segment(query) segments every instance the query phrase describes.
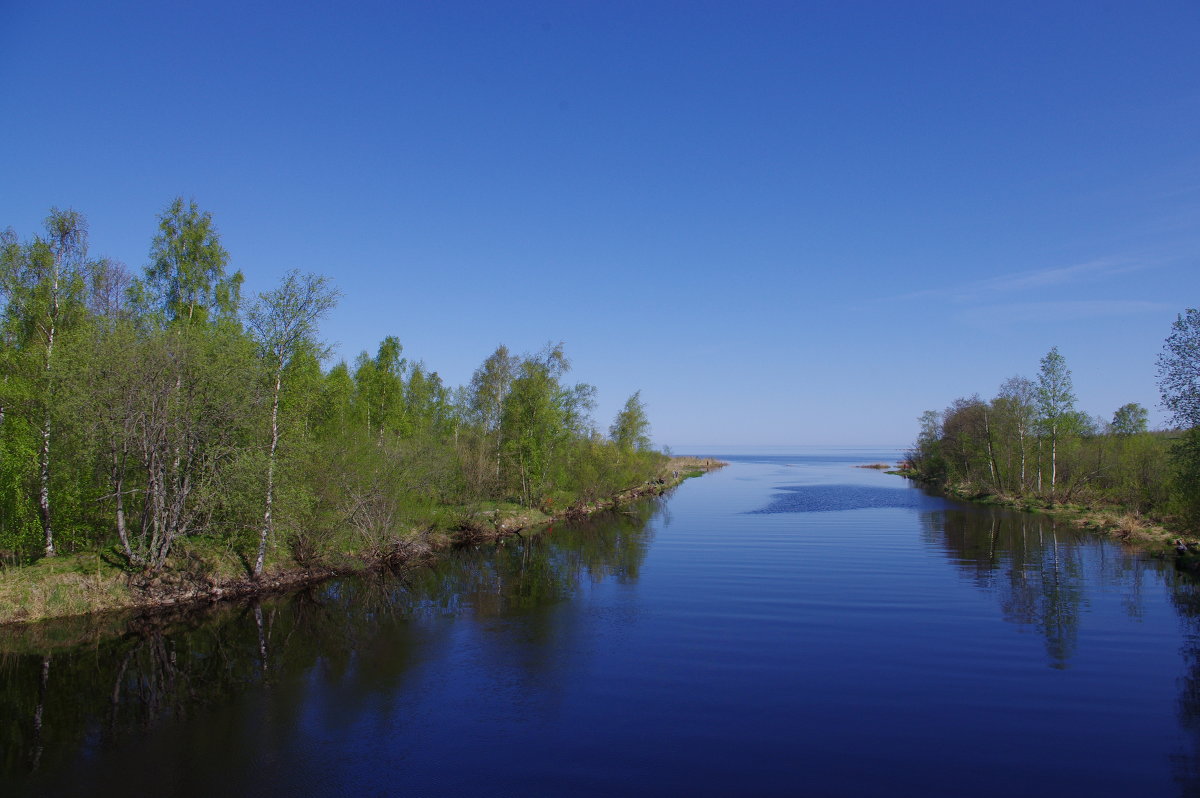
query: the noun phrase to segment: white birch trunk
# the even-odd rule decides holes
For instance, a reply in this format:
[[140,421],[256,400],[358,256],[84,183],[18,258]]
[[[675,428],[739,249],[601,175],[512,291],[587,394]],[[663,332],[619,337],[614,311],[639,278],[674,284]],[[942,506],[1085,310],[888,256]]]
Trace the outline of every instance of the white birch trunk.
[[53,270],[45,355],[44,370],[45,381],[43,398],[46,403],[45,413],[41,432],[42,442],[39,457],[39,514],[41,518],[44,534],[44,551],[46,556],[51,557],[56,555],[52,528],[50,490],[51,430],[51,390],[50,381],[58,311],[59,270],[61,254],[56,254]]
[[273,531],[273,521],[272,517],[273,503],[274,470],[279,436],[278,423],[278,415],[281,385],[282,363],[276,370],[271,420],[271,440],[268,463],[267,485],[264,517],[254,569],[255,576],[260,576],[263,572],[268,535]]

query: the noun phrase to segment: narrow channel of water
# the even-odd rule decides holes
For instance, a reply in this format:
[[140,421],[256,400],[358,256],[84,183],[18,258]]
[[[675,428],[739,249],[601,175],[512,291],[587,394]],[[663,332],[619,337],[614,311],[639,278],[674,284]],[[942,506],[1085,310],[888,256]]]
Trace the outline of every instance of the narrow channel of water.
[[834,450],[728,457],[731,467],[688,482],[667,498],[506,545],[459,552],[439,567],[399,579],[341,580],[296,594],[176,618],[79,621],[0,632],[0,794],[177,795],[881,795],[1193,795],[1200,789],[1200,590],[1170,567],[1045,518],[957,503],[928,495],[904,480],[853,465],[896,458],[896,452]]

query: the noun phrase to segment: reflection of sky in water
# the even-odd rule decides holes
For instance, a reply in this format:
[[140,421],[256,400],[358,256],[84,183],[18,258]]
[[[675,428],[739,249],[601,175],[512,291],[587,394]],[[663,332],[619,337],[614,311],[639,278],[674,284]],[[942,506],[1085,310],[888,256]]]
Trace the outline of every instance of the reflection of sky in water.
[[779,492],[766,507],[753,511],[755,513],[787,513],[822,512],[886,508],[939,509],[951,506],[945,500],[925,494],[919,491],[902,488],[896,489],[856,485],[795,485],[776,488]]
[[[853,465],[886,460],[868,455],[851,461],[789,456],[735,459],[729,467],[685,482],[663,502],[629,504],[617,512],[492,546],[458,550],[431,569],[410,572],[403,583],[385,577],[347,580],[249,605],[228,604],[178,624],[143,624],[74,650],[42,640],[85,637],[91,627],[29,631],[12,654],[0,639],[0,795],[224,794],[340,796],[345,794],[492,795],[737,794],[1052,796],[1200,795],[1200,669],[1194,641],[1200,597],[1173,607],[1179,577],[1168,561],[1138,558],[1055,519],[927,496],[910,481]],[[446,767],[469,749],[470,767]],[[1180,613],[1189,620],[1181,658]],[[42,775],[25,779],[36,757]]]

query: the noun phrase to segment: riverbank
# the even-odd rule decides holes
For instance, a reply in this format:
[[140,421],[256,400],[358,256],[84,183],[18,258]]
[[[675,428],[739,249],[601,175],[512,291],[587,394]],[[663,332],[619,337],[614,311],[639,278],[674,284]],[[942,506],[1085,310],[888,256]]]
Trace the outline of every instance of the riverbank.
[[1189,549],[1200,547],[1200,540],[1195,540],[1195,534],[1172,529],[1160,523],[1159,519],[1149,518],[1122,507],[1097,504],[1053,503],[1034,498],[1008,496],[963,485],[947,486],[923,480],[916,472],[902,468],[887,473],[898,475],[934,489],[949,497],[968,502],[1051,516],[1088,530],[1114,538],[1124,543],[1144,549],[1156,555],[1175,554],[1176,541],[1183,539]]
[[165,569],[150,573],[130,571],[111,551],[88,552],[41,559],[29,565],[10,567],[0,571],[0,626],[123,610],[155,610],[291,590],[335,577],[384,570],[399,571],[431,565],[440,554],[457,546],[496,543],[527,532],[535,532],[557,521],[577,519],[648,497],[661,495],[689,478],[700,476],[726,464],[710,458],[675,457],[664,463],[657,477],[613,496],[578,502],[566,507],[521,508],[511,504],[465,513],[452,530],[425,529],[371,544],[320,553],[293,548],[286,558],[269,564],[262,576],[253,578],[246,556],[232,547],[194,538],[183,540]]

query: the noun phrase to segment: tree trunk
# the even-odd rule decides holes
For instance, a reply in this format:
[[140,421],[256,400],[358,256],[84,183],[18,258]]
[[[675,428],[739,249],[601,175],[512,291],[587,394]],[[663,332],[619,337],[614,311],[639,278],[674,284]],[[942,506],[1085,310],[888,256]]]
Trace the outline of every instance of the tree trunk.
[[1042,463],[1042,442],[1040,434],[1037,441],[1037,493],[1040,495],[1042,491],[1043,464]]
[[268,662],[268,656],[267,635],[264,626],[263,614],[260,602],[256,601],[254,605],[254,614],[257,630],[259,647],[261,672],[263,676],[264,682],[267,680],[269,671]]
[[39,511],[44,533],[45,555],[49,557],[56,555],[52,529],[50,491],[51,398],[51,381],[52,359],[59,308],[59,287],[62,252],[55,252],[46,333],[46,345],[44,367],[45,383],[43,389],[43,399],[46,405],[42,431],[42,443],[39,459],[40,482],[39,491]]
[[1056,429],[1051,432],[1051,492],[1053,493],[1056,483],[1056,455],[1057,431]]
[[983,415],[987,445],[989,460],[989,466],[990,474],[993,486],[998,490],[1002,490],[1002,486],[999,483],[999,470],[997,466],[993,442],[993,437],[990,422],[989,414],[985,406],[983,411]]
[[42,663],[38,691],[38,699],[33,720],[34,746],[31,769],[36,772],[40,766],[40,762],[44,748],[43,739],[43,722],[44,710],[48,696],[48,685],[51,662],[50,655],[44,655]]
[[56,556],[56,551],[53,538],[50,493],[50,457],[52,424],[50,405],[50,384],[51,360],[55,329],[51,323],[48,333],[48,340],[45,359],[45,378],[44,399],[46,406],[41,433],[42,442],[39,454],[39,511],[44,533],[44,551],[46,556]]
[[124,679],[129,663],[136,649],[129,649],[123,658],[114,681],[110,699],[110,710],[109,727],[114,732],[117,728],[121,703],[121,696]]
[[123,497],[124,471],[123,456],[119,460],[114,452],[113,460],[112,481],[115,490],[116,514],[116,523],[120,543],[127,558],[131,562],[135,562],[135,556],[130,545],[127,532],[126,518]]
[[1026,451],[1025,432],[1024,425],[1018,422],[1017,427],[1019,448],[1020,470],[1020,484],[1019,489],[1022,494],[1026,490]]
[[254,569],[254,576],[261,576],[264,566],[266,547],[269,534],[273,531],[272,509],[273,505],[274,470],[279,436],[278,423],[278,415],[281,385],[282,367],[282,362],[276,371],[274,389],[271,420],[271,439],[268,463],[267,485],[264,517]]
[[44,534],[44,552],[46,557],[52,557],[56,555],[56,549],[54,544],[51,516],[49,484],[50,480],[50,452],[51,422],[49,410],[47,410],[42,429],[42,444],[39,457],[40,482],[38,498],[40,516]]

